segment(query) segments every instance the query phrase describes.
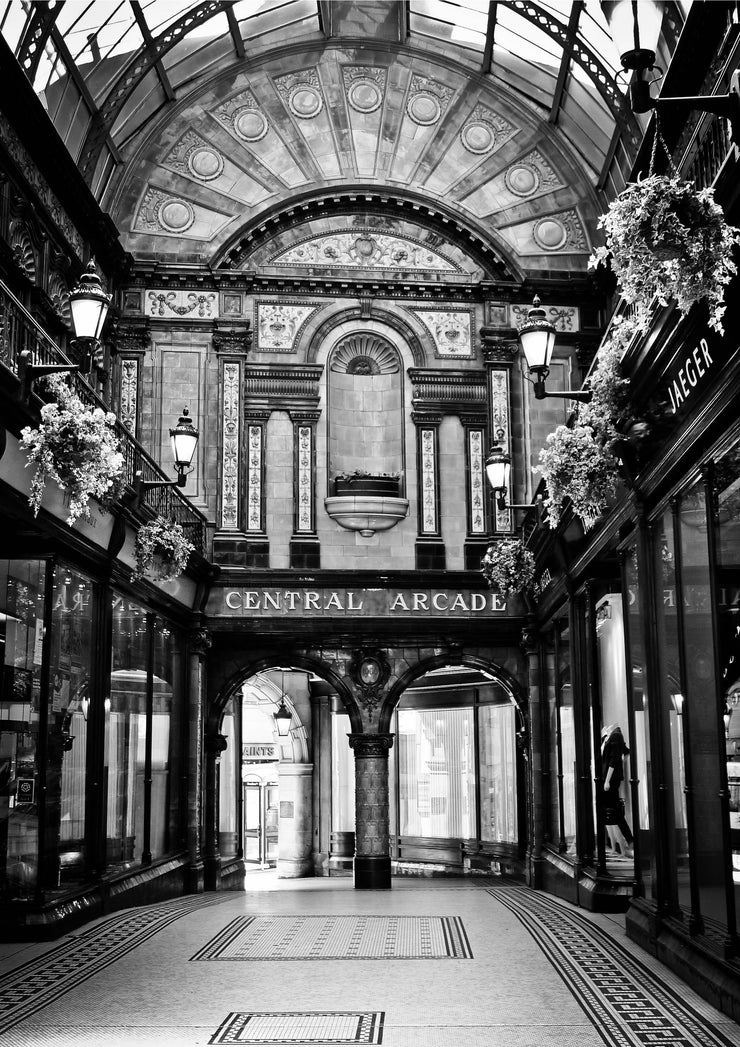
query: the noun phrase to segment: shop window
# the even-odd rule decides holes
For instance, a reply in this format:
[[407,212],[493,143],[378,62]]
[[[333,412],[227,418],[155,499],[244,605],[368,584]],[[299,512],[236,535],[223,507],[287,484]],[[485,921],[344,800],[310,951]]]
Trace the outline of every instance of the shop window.
[[181,779],[183,721],[181,704],[174,696],[182,694],[181,665],[182,646],[179,633],[169,624],[157,619],[154,623],[152,634],[153,658],[151,736],[151,808],[150,847],[152,859],[156,859],[172,853],[184,844],[178,785]]
[[348,735],[351,730],[349,717],[342,709],[332,710],[331,718],[332,730],[332,791],[331,795],[332,821],[332,833],[344,835],[354,833],[355,827],[355,792],[354,755],[349,745]]
[[657,523],[654,532],[654,570],[658,583],[657,618],[659,645],[660,674],[662,687],[660,716],[665,740],[665,758],[670,767],[669,779],[672,784],[672,805],[666,805],[673,825],[668,840],[672,868],[676,869],[678,902],[688,913],[692,909],[690,876],[688,819],[686,761],[684,731],[684,673],[681,666],[683,656],[681,635],[683,609],[679,599],[674,536],[673,512],[669,509]]
[[2,668],[0,707],[0,899],[5,900],[26,899],[34,895],[38,877],[39,826],[38,816],[40,759],[41,687],[42,648],[45,592],[45,562],[36,560],[0,560],[0,664]]
[[83,880],[86,867],[85,843],[88,725],[91,699],[90,684],[92,652],[92,620],[93,606],[91,582],[77,571],[59,564],[54,571],[51,621],[49,706],[47,719],[45,861],[45,887],[49,889]]
[[740,906],[740,442],[717,462],[713,476],[715,518],[717,526],[715,588],[717,604],[719,668],[729,791],[730,842],[732,854],[732,874],[735,887],[736,907]]
[[478,710],[479,725],[480,804],[481,838],[483,842],[499,843],[512,842],[517,839],[517,791],[515,738],[516,734],[515,707],[511,703],[480,706]]
[[629,663],[627,667],[628,687],[632,693],[634,727],[632,751],[630,755],[632,776],[636,778],[638,811],[633,821],[633,833],[639,836],[640,877],[646,885],[647,894],[657,898],[658,888],[656,857],[653,834],[655,822],[652,803],[650,716],[643,631],[644,622],[643,597],[638,560],[638,544],[634,543],[626,549],[624,560],[624,582],[627,610],[625,625],[628,638]]

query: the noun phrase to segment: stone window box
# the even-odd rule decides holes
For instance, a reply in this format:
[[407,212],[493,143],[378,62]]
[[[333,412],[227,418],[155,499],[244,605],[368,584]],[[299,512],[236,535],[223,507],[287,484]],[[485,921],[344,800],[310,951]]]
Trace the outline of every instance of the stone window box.
[[370,537],[377,531],[387,530],[393,527],[407,516],[409,508],[409,501],[403,498],[353,494],[349,495],[338,495],[325,499],[324,505],[329,516],[343,528],[358,531],[364,537]]

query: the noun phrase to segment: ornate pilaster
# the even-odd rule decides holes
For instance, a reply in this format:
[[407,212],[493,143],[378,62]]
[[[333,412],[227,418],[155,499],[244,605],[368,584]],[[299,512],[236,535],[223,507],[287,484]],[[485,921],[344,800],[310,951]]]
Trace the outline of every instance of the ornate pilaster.
[[134,436],[138,436],[138,419],[143,362],[146,353],[151,345],[151,333],[148,319],[130,319],[119,318],[115,326],[114,334],[110,342],[116,358],[117,389],[119,408],[118,414],[122,423]]
[[188,876],[190,893],[201,893],[204,888],[204,867],[201,849],[202,794],[203,714],[206,699],[205,692],[205,675],[203,669],[204,658],[211,645],[210,633],[204,628],[192,630],[188,638],[188,752],[186,764],[187,772],[186,780],[188,805],[187,839],[190,865]]
[[525,875],[529,886],[537,889],[541,887],[542,871],[542,852],[545,828],[545,804],[543,770],[542,696],[540,686],[541,674],[539,641],[534,616],[530,617],[522,632],[521,646],[525,656],[527,687],[529,697],[528,792],[527,800],[528,812],[528,834],[525,864]]
[[269,543],[265,530],[265,470],[266,466],[265,455],[266,429],[270,411],[263,412],[251,412],[246,419],[246,439],[247,449],[245,527],[247,538],[246,567],[269,567]]
[[461,416],[465,437],[466,471],[467,484],[466,489],[467,531],[465,545],[465,569],[470,570],[478,570],[488,543],[488,485],[485,473],[486,441],[486,428],[481,419],[477,416]]
[[440,519],[438,433],[441,416],[424,412],[414,412],[412,417],[416,427],[417,438],[418,516],[418,535],[416,543],[416,570],[445,569],[445,548],[442,540]]
[[388,755],[393,743],[393,734],[349,734],[350,747],[355,751],[355,803],[356,813],[354,873],[354,886],[358,889],[389,889],[391,885],[391,865],[389,849],[389,800]]
[[224,361],[222,365],[222,453],[220,527],[226,530],[236,530],[239,526],[240,489],[239,467],[240,463],[241,417],[240,405],[241,401],[241,361],[233,359]]
[[294,529],[290,544],[290,567],[305,569],[318,569],[320,565],[320,549],[316,528],[315,466],[316,426],[320,415],[320,411],[289,411],[294,430]]

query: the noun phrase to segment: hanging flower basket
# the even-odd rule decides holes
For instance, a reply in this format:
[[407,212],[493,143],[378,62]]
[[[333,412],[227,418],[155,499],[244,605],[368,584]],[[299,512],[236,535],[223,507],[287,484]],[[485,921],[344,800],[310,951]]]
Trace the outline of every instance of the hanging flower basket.
[[499,540],[489,546],[481,562],[481,572],[488,581],[489,587],[496,588],[504,599],[519,593],[536,594],[536,587],[534,582],[535,570],[535,560],[533,554],[524,545],[521,539],[507,539]]
[[105,511],[119,489],[123,473],[124,460],[115,431],[115,415],[100,408],[88,408],[58,375],[45,379],[56,400],[41,408],[41,425],[37,428],[25,427],[21,434],[21,445],[28,453],[27,466],[35,466],[29,501],[36,516],[40,509],[46,483],[53,478],[67,494],[69,499],[69,514],[66,521],[70,527],[79,517],[90,518],[89,499],[94,496]]
[[182,526],[160,517],[142,526],[137,533],[135,547],[136,565],[132,575],[132,581],[140,580],[146,576],[155,580],[170,581],[180,575],[186,568],[190,554],[194,551],[194,546],[186,537]]
[[598,248],[589,261],[590,268],[609,263],[616,276],[621,294],[627,303],[638,305],[638,324],[645,330],[649,324],[649,305],[656,296],[663,306],[672,298],[683,315],[696,303],[705,300],[709,308],[710,326],[721,333],[724,310],[724,288],[737,270],[731,254],[740,240],[740,230],[726,224],[722,208],[715,202],[712,189],[697,190],[695,184],[677,177],[650,173],[647,177],[628,185],[599,220],[599,227],[605,231],[606,246]]
[[618,462],[606,443],[599,441],[593,426],[579,423],[572,427],[561,425],[547,437],[545,447],[540,451],[538,471],[544,476],[549,496],[545,502],[550,527],[556,528],[560,520],[563,504],[566,499],[570,500],[574,512],[581,520],[586,530],[590,529],[605,509],[610,498],[614,495],[619,477]]

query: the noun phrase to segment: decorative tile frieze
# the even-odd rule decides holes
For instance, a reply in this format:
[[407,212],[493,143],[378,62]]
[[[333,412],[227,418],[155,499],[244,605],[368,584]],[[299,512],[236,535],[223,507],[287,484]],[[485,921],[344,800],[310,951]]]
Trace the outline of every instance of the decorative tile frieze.
[[295,488],[294,530],[297,535],[315,534],[314,462],[315,456],[315,426],[320,416],[319,411],[306,413],[290,411],[294,427],[294,439],[295,457],[294,466],[296,482]]
[[459,267],[441,253],[418,241],[375,230],[353,230],[337,230],[329,234],[303,241],[269,259],[269,264],[277,266],[399,270],[410,271],[434,271],[455,273],[460,271]]
[[137,436],[138,398],[140,361],[140,357],[120,358],[120,399],[118,415],[121,422],[133,435]]
[[[490,366],[489,374],[490,430],[494,441],[500,445],[506,452],[511,453],[510,421],[510,372],[508,367],[500,367]],[[512,513],[510,509],[501,510],[496,505],[495,514],[495,525],[497,531],[510,531],[512,527]],[[511,485],[506,493],[508,504],[511,500]]]
[[420,534],[427,535],[435,535],[439,533],[437,494],[438,486],[437,473],[438,469],[437,452],[437,426],[426,428],[421,425],[418,429],[419,450],[420,514]]
[[342,73],[347,99],[351,108],[364,115],[379,109],[383,102],[387,73],[387,69],[380,67],[356,66],[342,66]]
[[82,238],[45,178],[41,174],[6,117],[0,113],[0,140],[21,171],[27,185],[35,192],[51,218],[81,260],[84,253],[84,244]]
[[427,126],[437,123],[445,112],[454,93],[453,89],[440,82],[428,77],[414,75],[411,80],[406,109],[409,116],[414,122],[422,126]]
[[264,443],[265,427],[263,422],[250,422],[247,426],[247,440],[248,444],[246,489],[247,501],[247,513],[246,530],[250,533],[260,533],[264,531],[263,519],[264,515],[263,497],[264,483],[263,479],[264,465]]
[[[546,318],[559,332],[568,333],[578,333],[580,329],[580,312],[578,308],[573,306],[555,305],[542,304],[541,308],[546,311]],[[509,309],[509,323],[511,327],[517,329],[526,322],[531,304],[510,304]]]
[[311,119],[317,116],[324,107],[324,99],[318,74],[315,68],[311,68],[275,78],[274,82],[280,95],[292,114],[300,119]]
[[241,364],[236,361],[228,361],[223,364],[222,456],[221,527],[225,529],[237,529],[239,525],[239,478],[241,406],[240,402]]
[[468,531],[471,536],[483,536],[487,534],[485,503],[486,493],[484,430],[480,429],[468,428],[468,434]]
[[472,358],[474,354],[471,331],[473,319],[472,310],[432,310],[412,309],[413,314],[421,321],[433,337],[436,355],[442,358]]
[[145,293],[145,307],[147,315],[158,318],[173,318],[197,320],[218,318],[219,314],[218,294],[210,292],[182,290],[172,291],[165,289],[147,289]]
[[210,181],[219,177],[224,168],[224,158],[215,146],[208,142],[193,130],[189,130],[180,139],[167,155],[162,163],[181,174],[202,181]]
[[460,139],[465,149],[473,154],[482,155],[492,151],[494,147],[499,148],[515,135],[518,129],[508,121],[484,105],[478,104],[465,122],[460,131]]
[[280,302],[257,302],[255,308],[255,324],[257,331],[257,349],[261,351],[282,352],[297,352],[297,342],[304,325],[323,303],[295,304],[284,304]]

